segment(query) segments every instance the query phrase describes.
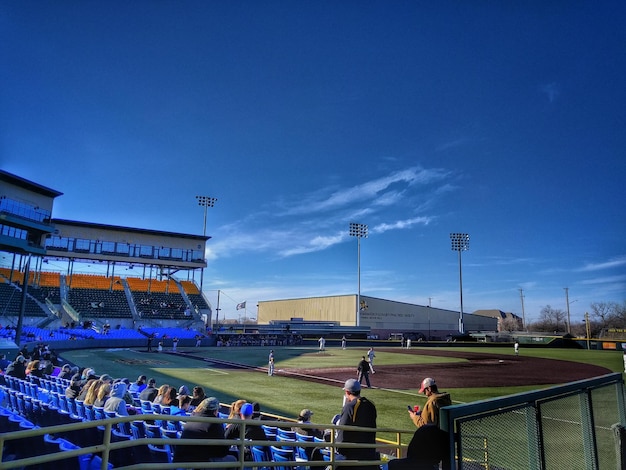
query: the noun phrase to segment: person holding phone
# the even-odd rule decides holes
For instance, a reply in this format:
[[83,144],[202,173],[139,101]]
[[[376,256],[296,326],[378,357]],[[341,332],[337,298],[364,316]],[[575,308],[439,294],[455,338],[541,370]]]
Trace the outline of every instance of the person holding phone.
[[424,379],[421,384],[419,391],[428,397],[428,398],[422,410],[412,410],[410,406],[408,412],[412,421],[418,428],[427,425],[431,424],[439,427],[439,411],[442,407],[452,405],[450,394],[446,392],[439,392],[434,379],[429,377]]

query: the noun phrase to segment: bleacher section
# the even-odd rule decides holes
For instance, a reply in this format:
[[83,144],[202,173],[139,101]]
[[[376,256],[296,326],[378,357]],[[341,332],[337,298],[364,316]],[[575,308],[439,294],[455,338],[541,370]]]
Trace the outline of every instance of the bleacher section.
[[132,318],[132,313],[125,294],[123,291],[115,290],[111,291],[92,288],[77,288],[75,287],[68,292],[68,303],[78,312],[84,317],[91,318]]
[[83,274],[73,274],[66,277],[66,281],[70,289],[83,289],[104,290],[123,291],[124,287],[119,276],[114,276],[113,278],[99,275]]
[[[209,310],[210,307],[195,284],[191,281],[144,279],[135,277],[123,278],[118,276],[110,277],[102,275],[73,273],[69,275],[64,275],[57,272],[39,272],[30,272],[26,314],[30,316],[46,317],[50,314],[46,305],[49,301],[51,310],[61,312],[59,319],[65,327],[72,321],[79,322],[94,320],[99,324],[101,320],[122,320],[156,322],[150,325],[167,326],[163,321],[185,322],[184,326],[197,319],[196,312]],[[18,316],[21,298],[20,286],[24,276],[23,272],[0,267],[0,313],[9,316]],[[125,327],[131,326],[130,323],[119,322]],[[14,285],[8,284],[8,279],[12,279]],[[71,318],[65,315],[63,308]],[[55,321],[52,315],[50,322]]]
[[[108,469],[143,463],[151,464],[172,463],[176,452],[185,444],[178,443],[188,417],[170,414],[170,407],[141,400],[133,394],[135,415],[125,417],[67,396],[65,392],[71,381],[54,376],[45,375],[40,378],[28,376],[25,380],[5,375],[0,382],[0,428],[6,439],[2,454],[3,463],[33,457],[81,449],[85,449],[84,456],[76,452],[56,462],[27,468],[51,469],[55,468],[80,469],[102,468],[102,457],[108,461]],[[332,464],[330,443],[323,439],[297,433],[290,429],[296,420],[262,413],[264,435],[251,450],[251,457],[259,466],[253,468],[268,469],[264,463],[289,462],[289,467],[270,467],[282,470],[292,468],[299,469],[316,468],[308,465],[315,448],[320,450],[320,459]],[[220,404],[217,417],[223,420],[229,417],[230,405]],[[11,438],[15,431],[40,430],[25,438]],[[231,449],[237,459],[238,447],[243,441],[234,438]],[[223,444],[209,440],[202,445],[209,446]],[[145,438],[160,440],[150,444],[146,444]],[[299,427],[312,428],[316,426],[299,423]],[[56,426],[53,434],[45,432],[52,426]],[[125,444],[110,447],[106,442]],[[104,452],[96,456],[92,449]],[[80,424],[69,429],[64,425]]]
[[140,316],[146,319],[180,320],[191,319],[192,315],[187,310],[187,306],[185,300],[180,292],[178,285],[173,281],[148,280],[136,278],[127,278],[126,280],[131,291],[133,299]]
[[[13,316],[19,315],[22,295],[22,291],[16,287],[5,282],[0,282],[0,315]],[[27,296],[26,298],[25,311],[25,316],[40,317],[46,317],[47,313],[31,298]]]

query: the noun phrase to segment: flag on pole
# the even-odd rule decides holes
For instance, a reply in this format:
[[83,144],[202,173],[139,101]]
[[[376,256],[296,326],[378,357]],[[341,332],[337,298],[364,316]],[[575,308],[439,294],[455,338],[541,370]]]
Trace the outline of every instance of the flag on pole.
[[236,310],[245,309],[246,307],[246,301],[243,302],[236,305]]

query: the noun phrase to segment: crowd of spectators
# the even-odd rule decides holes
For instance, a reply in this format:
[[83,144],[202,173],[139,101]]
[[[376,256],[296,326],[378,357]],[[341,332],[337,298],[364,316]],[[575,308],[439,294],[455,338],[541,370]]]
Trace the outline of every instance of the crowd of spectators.
[[303,339],[302,336],[293,334],[279,335],[242,334],[235,334],[231,335],[218,335],[216,345],[217,347],[266,346],[291,346],[301,344]]

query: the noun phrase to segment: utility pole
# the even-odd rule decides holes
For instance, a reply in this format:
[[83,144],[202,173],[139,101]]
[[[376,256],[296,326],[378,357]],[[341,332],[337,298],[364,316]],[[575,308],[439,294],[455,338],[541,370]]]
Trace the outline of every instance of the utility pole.
[[569,289],[567,286],[566,288],[564,288],[566,296],[567,314],[567,333],[571,333],[570,313],[570,305],[568,293]]
[[519,291],[519,295],[520,299],[522,302],[522,329],[526,331],[529,331],[527,330],[526,329],[526,314],[524,311],[524,291],[525,290],[520,287]]

